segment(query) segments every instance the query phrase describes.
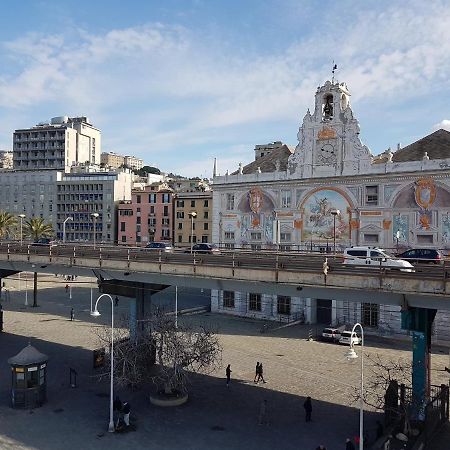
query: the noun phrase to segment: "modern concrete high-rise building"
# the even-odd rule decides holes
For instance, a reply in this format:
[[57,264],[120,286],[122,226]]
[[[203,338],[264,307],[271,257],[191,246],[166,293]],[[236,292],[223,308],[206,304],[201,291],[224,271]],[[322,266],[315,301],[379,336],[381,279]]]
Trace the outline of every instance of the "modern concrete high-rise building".
[[53,169],[69,171],[71,166],[79,164],[99,164],[101,149],[101,132],[91,124],[87,117],[72,117],[63,116],[52,118],[50,122],[42,122],[31,128],[15,130],[13,137],[13,169],[28,170]]

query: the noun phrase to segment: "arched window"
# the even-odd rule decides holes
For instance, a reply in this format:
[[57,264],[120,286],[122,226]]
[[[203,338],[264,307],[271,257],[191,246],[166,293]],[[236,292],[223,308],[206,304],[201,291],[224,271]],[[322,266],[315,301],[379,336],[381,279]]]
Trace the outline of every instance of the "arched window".
[[331,94],[327,94],[324,98],[323,109],[323,118],[326,120],[331,120],[333,117],[333,97]]

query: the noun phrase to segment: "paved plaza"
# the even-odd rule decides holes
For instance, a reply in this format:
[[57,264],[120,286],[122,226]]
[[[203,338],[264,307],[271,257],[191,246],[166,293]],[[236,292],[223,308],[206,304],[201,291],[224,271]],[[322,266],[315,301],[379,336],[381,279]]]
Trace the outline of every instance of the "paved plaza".
[[[359,409],[351,401],[352,388],[359,383],[360,365],[348,363],[344,356],[346,348],[339,345],[307,341],[309,326],[297,326],[260,334],[261,322],[213,314],[185,316],[179,320],[212,323],[217,328],[223,348],[223,369],[211,375],[193,375],[189,402],[181,407],[161,408],[151,405],[148,399],[149,390],[137,391],[118,390],[118,395],[132,405],[131,419],[137,430],[122,434],[106,432],[109,410],[109,381],[97,382],[92,371],[92,350],[99,346],[95,331],[96,327],[110,323],[110,307],[105,298],[99,306],[102,316],[97,320],[90,316],[90,288],[95,300],[98,296],[97,285],[92,280],[81,278],[72,283],[72,299],[65,289],[66,282],[61,277],[39,276],[39,307],[32,309],[32,279],[24,281],[5,279],[8,300],[3,299],[4,317],[4,331],[0,336],[0,450],[119,449],[259,449],[314,449],[322,442],[329,450],[345,448],[345,438],[358,434]],[[48,401],[43,407],[32,410],[15,410],[10,407],[10,369],[6,360],[20,351],[29,342],[50,357],[48,368]],[[410,343],[368,337],[366,352],[373,355],[380,353],[387,358],[411,360]],[[448,383],[448,375],[443,368],[449,365],[448,351],[439,347],[432,356],[432,384]],[[313,422],[304,423],[303,400],[309,395],[313,400]],[[253,384],[256,361],[263,361],[266,384]],[[366,429],[373,438],[375,420],[381,416],[369,410],[365,415]],[[268,406],[268,425],[258,425],[259,407],[265,398]],[[78,387],[72,389],[69,384],[69,367],[78,371]],[[120,298],[116,318],[128,312],[127,299]],[[224,373],[227,364],[231,364],[232,380],[230,388],[226,387]],[[204,303],[207,296],[205,292],[203,297],[186,301],[185,307]],[[75,322],[69,320],[72,306],[75,311]],[[25,283],[28,290],[28,306],[25,306]]]

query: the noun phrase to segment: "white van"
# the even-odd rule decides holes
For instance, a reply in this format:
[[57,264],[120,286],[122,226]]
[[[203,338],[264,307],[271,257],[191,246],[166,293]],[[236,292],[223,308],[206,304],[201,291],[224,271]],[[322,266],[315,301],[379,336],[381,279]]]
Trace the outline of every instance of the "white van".
[[414,267],[410,262],[390,256],[384,252],[384,250],[376,247],[360,246],[346,248],[344,252],[344,259],[343,264],[348,265],[368,266],[376,268],[379,267],[394,269],[406,272],[414,272]]

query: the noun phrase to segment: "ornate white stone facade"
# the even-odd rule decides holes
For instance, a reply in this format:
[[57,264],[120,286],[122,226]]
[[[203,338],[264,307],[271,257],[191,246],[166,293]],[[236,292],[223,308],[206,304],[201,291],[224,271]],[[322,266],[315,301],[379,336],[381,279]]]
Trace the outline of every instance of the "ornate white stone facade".
[[[350,105],[350,94],[345,83],[332,83],[328,81],[316,91],[314,112],[307,111],[298,133],[298,145],[285,163],[286,170],[281,170],[276,148],[268,155],[258,159],[263,167],[264,158],[273,158],[274,171],[254,170],[251,174],[244,168],[231,175],[214,177],[213,212],[213,242],[232,248],[242,247],[256,250],[265,248],[331,250],[335,225],[337,250],[353,245],[372,245],[394,250],[415,247],[450,249],[450,133],[444,135],[444,147],[434,152],[445,157],[431,158],[425,151],[417,157],[421,147],[414,144],[393,154],[390,150],[375,159],[366,145],[362,145],[359,135],[360,128]],[[382,306],[372,311],[372,307],[330,301],[328,314],[322,314],[317,305],[317,299],[292,299],[290,314],[304,315],[307,321],[314,322],[318,319],[333,322],[364,320],[364,316],[373,316],[373,326],[399,331],[398,311]],[[242,315],[267,316],[267,310],[271,311],[270,317],[277,319],[281,316],[275,307],[266,307],[266,311],[255,311],[241,305],[249,301],[248,294],[235,294],[235,307],[225,309]],[[223,294],[215,292],[212,296],[212,309],[223,310]],[[340,212],[336,218],[331,212],[336,209]],[[273,300],[266,298],[266,305],[272,305]],[[401,151],[403,155],[397,163],[396,158]],[[424,145],[431,144],[424,137]]]

